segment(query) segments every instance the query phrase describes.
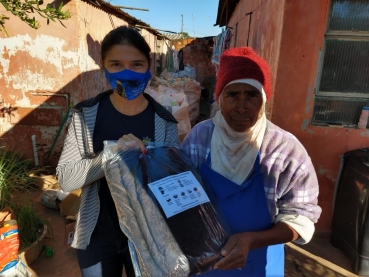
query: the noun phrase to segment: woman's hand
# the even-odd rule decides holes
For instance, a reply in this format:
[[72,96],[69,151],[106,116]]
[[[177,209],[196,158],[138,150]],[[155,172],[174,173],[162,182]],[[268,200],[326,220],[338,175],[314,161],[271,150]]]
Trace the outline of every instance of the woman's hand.
[[221,251],[223,258],[218,261],[213,267],[214,269],[219,268],[217,269],[227,270],[241,268],[245,266],[246,261],[248,254],[251,249],[251,244],[252,240],[248,233],[240,233],[231,236]]
[[142,152],[146,154],[147,152],[146,148],[141,140],[136,137],[132,134],[122,136],[118,141],[118,144],[124,145],[124,147],[131,148],[136,148],[137,146],[138,145]]
[[214,270],[216,268],[224,270],[234,269],[241,268],[245,266],[246,261],[249,251],[257,248],[277,244],[284,243],[296,240],[299,236],[297,232],[293,228],[287,224],[283,222],[278,222],[269,229],[263,231],[239,233],[231,236],[221,251],[222,258],[213,266]]

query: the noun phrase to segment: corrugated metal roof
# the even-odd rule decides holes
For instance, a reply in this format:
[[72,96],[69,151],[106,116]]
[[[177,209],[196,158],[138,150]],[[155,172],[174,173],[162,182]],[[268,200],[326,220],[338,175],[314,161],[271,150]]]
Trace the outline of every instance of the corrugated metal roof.
[[154,34],[160,37],[165,37],[163,38],[168,39],[167,36],[161,33],[157,30],[153,28],[148,24],[138,19],[123,11],[119,8],[114,6],[109,3],[102,0],[83,0],[83,1],[91,4],[97,7],[104,8],[111,11],[113,15],[115,12],[117,17],[123,17],[127,22],[129,24],[138,28],[142,28],[146,29],[150,31]]
[[180,40],[184,38],[183,35],[178,33],[179,34],[166,33],[162,33],[170,40]]
[[219,27],[221,27],[226,26],[231,16],[235,9],[235,8],[240,0],[219,0],[217,17],[216,22],[214,25],[214,26],[219,25]]

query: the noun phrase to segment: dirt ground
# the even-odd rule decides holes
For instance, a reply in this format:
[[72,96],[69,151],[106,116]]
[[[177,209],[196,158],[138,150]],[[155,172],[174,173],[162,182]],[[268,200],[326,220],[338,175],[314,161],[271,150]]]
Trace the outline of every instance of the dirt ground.
[[52,227],[53,237],[49,231],[42,243],[43,246],[49,246],[54,249],[54,254],[52,257],[48,257],[42,252],[39,257],[29,267],[33,272],[33,277],[82,277],[78,264],[75,249],[66,244],[65,227],[70,221],[60,216],[60,211],[44,207],[41,203],[41,193],[34,193],[33,196],[38,214],[49,220]]
[[[351,270],[351,265],[346,256],[339,250],[331,245],[329,241],[329,234],[325,233],[323,234],[316,234],[310,243],[304,246],[298,246],[294,244],[287,244],[285,248],[285,276],[290,277],[316,277],[320,276],[329,277],[359,277]],[[43,252],[29,267],[33,273],[33,277],[82,277],[78,264],[75,250],[66,244],[65,227],[70,221],[60,216],[60,211],[44,207],[41,203],[41,193],[34,193],[31,198],[35,201],[37,212],[50,221],[53,231],[54,236],[48,235],[44,238],[42,245],[52,247],[55,251],[53,257],[47,257]]]

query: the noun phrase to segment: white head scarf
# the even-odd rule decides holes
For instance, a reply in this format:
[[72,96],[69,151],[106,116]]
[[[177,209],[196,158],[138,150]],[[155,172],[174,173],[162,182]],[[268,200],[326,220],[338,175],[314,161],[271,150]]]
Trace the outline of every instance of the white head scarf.
[[228,125],[223,116],[221,110],[222,110],[220,98],[219,99],[219,105],[220,109],[216,114],[213,119],[215,126],[211,141],[211,168],[215,171],[237,184],[241,185],[246,179],[252,171],[254,166],[255,161],[263,140],[266,128],[266,121],[267,123],[265,112],[266,94],[260,82],[253,79],[239,79],[228,83],[225,87],[234,83],[244,83],[254,86],[262,95],[263,101],[261,109],[262,114],[253,127],[243,132],[236,132]]

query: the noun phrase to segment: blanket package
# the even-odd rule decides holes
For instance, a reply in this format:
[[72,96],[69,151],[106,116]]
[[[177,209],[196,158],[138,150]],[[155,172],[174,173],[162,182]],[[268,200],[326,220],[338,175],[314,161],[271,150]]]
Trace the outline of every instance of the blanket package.
[[208,271],[221,258],[220,252],[229,237],[229,228],[223,216],[217,207],[214,197],[185,153],[176,147],[164,146],[148,148],[147,154],[143,154],[139,149],[125,146],[111,141],[106,141],[103,156],[103,166],[110,190],[117,209],[121,229],[128,238],[136,276],[188,276]]

